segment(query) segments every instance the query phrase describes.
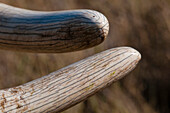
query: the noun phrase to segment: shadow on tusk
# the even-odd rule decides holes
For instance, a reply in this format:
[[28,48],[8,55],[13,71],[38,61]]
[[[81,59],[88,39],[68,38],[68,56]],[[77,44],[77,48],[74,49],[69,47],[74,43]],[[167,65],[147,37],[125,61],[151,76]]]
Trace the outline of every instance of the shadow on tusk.
[[114,48],[97,54],[82,60],[78,62],[61,69],[48,75],[20,86],[3,90],[0,90],[0,112],[9,112],[13,113],[15,112],[19,113],[36,112],[36,113],[43,112],[59,112],[64,110],[84,100],[88,97],[94,94],[107,86],[123,77],[132,70],[133,70],[141,58],[140,53],[132,48],[128,47],[121,47],[117,48]]
[[97,45],[103,42],[107,36],[109,28],[109,24],[107,18],[102,14],[96,11],[92,10],[77,10],[59,11],[43,12],[39,11],[35,11],[17,8],[0,3],[0,49],[19,51],[29,52],[44,53],[59,53],[75,51],[86,49]]

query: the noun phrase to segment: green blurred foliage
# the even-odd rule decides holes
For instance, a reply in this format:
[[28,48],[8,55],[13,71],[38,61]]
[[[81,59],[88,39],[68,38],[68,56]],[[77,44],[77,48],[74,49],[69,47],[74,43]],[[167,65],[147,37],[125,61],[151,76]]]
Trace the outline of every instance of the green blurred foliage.
[[0,0],[0,2],[19,7],[35,10],[57,10],[80,9],[93,9],[101,12],[106,15],[110,23],[110,32],[108,37],[103,44],[90,49],[72,53],[56,54],[45,54],[23,53],[0,50],[0,88],[5,88],[15,86],[33,80],[63,67],[93,54],[100,52],[107,49],[119,46],[130,46],[135,48],[142,53],[142,60],[134,71],[130,73],[127,77],[98,93],[84,102],[77,105],[63,112],[66,113],[72,113],[70,112],[79,113],[169,113],[170,111],[170,73],[170,46],[170,0],[61,0]]

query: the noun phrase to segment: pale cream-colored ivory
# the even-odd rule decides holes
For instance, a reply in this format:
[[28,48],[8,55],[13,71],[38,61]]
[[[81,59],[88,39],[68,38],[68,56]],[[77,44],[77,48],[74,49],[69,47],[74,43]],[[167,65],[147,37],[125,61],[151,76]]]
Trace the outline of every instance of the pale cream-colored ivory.
[[102,14],[96,11],[92,10],[78,10],[58,11],[44,12],[38,11],[34,11],[23,9],[17,8],[0,3],[0,49],[1,49],[30,52],[49,53],[58,53],[74,51],[80,50],[92,47],[99,44],[104,41],[108,33],[109,28],[109,24],[106,17]]
[[3,90],[0,91],[0,108],[1,112],[8,112],[15,113],[13,112],[22,113],[30,113],[36,112],[34,113],[45,112],[52,112],[56,111],[57,112],[65,110],[65,109],[74,105],[79,102],[84,100],[88,97],[107,86],[113,82],[118,80],[124,76],[133,69],[141,58],[140,53],[133,49],[128,47],[120,47],[118,48],[110,49],[87,58],[66,67],[43,77],[33,81],[20,86]]
[[[59,112],[65,110],[70,107],[84,100],[107,86],[123,77],[132,70],[133,70],[141,57],[140,53],[134,49],[129,47],[120,47],[107,50],[82,60],[36,80],[27,83],[16,87],[0,90],[0,112],[9,113],[34,113]],[[52,12],[47,12],[31,11],[23,9],[15,8],[4,4],[0,4],[0,49],[12,50],[16,51],[52,53],[57,52],[55,53],[75,51],[88,48],[96,45],[102,42],[107,35],[109,30],[108,23],[107,19],[100,13],[95,11],[89,10],[76,10],[72,11]]]

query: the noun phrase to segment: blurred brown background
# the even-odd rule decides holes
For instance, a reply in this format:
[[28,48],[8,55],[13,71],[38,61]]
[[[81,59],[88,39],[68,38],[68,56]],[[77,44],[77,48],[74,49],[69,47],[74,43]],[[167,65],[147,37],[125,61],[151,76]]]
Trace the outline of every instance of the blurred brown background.
[[51,10],[82,9],[93,9],[101,12],[106,15],[110,23],[110,32],[108,37],[102,45],[86,50],[72,53],[56,54],[43,54],[23,53],[0,50],[0,88],[6,88],[22,84],[24,83],[40,77],[79,60],[91,55],[113,47],[122,46],[130,46],[137,49],[142,55],[142,59],[136,69],[123,79],[120,81],[115,83],[108,88],[96,94],[96,95],[64,112],[65,113],[170,113],[170,49],[170,0],[0,0],[1,2],[15,6],[35,10]]

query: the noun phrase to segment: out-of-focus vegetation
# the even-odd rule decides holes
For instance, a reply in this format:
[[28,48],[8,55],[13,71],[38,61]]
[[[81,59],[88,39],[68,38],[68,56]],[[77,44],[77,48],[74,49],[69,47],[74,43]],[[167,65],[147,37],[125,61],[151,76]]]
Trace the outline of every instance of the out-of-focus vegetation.
[[36,10],[60,10],[84,8],[97,10],[105,14],[110,23],[110,32],[108,37],[102,45],[86,50],[72,53],[58,54],[43,54],[23,53],[0,50],[0,88],[5,88],[18,85],[40,77],[79,60],[96,53],[113,47],[122,46],[130,46],[135,48],[142,53],[142,59],[137,68],[121,81],[114,84],[84,102],[79,104],[63,113],[136,113],[170,113],[170,42],[170,0],[0,0],[0,2],[6,3],[14,6]]

